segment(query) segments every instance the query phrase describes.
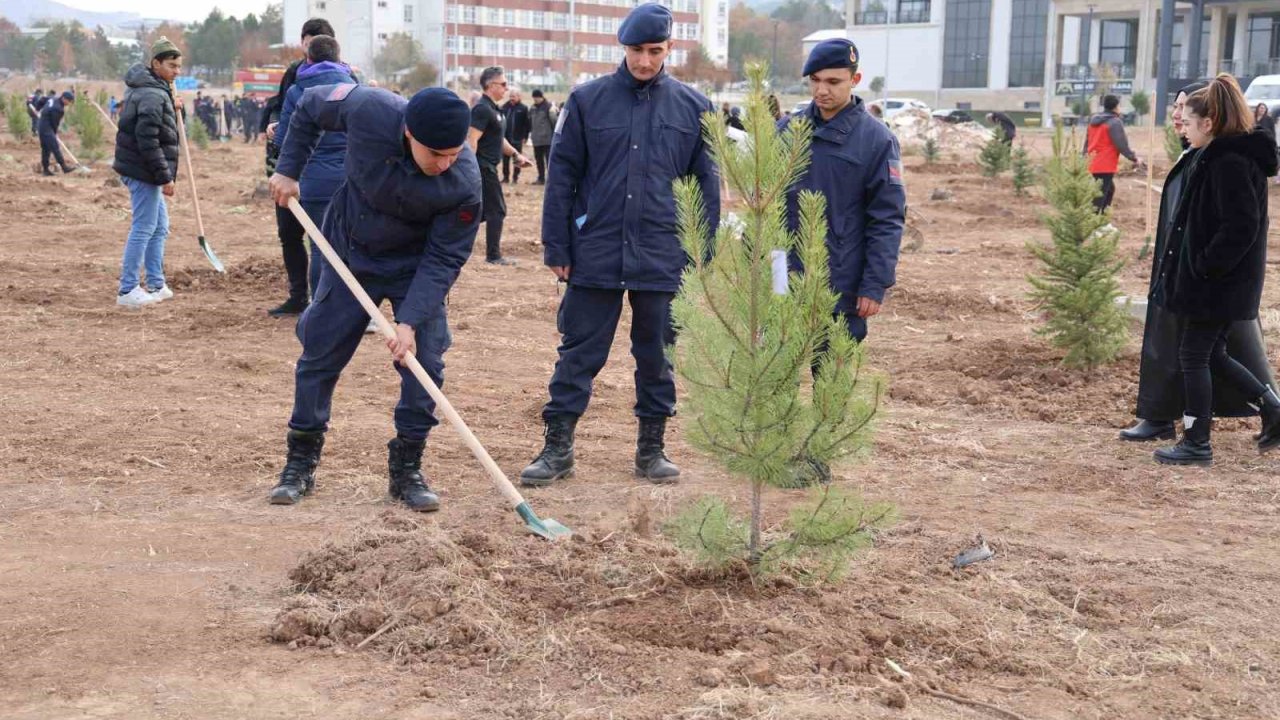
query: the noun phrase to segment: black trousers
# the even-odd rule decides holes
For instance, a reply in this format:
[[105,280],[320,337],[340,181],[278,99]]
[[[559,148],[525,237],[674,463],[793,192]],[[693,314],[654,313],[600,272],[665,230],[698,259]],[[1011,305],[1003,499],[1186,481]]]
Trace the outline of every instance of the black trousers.
[[675,293],[670,292],[588,288],[570,284],[561,302],[557,318],[557,326],[562,335],[559,356],[549,387],[550,400],[543,408],[543,418],[560,415],[580,416],[586,411],[592,392],[593,381],[606,364],[620,317],[625,295],[632,309],[631,346],[636,365],[634,414],[641,418],[669,417],[675,415],[676,393],[673,369],[665,348],[675,343],[675,331],[671,319],[670,305]]
[[502,257],[500,242],[506,213],[505,200],[496,167],[481,163],[480,168],[482,183],[483,218],[486,228],[486,260],[496,260]]
[[290,209],[276,206],[276,218],[278,235],[281,243],[282,253],[288,281],[289,295],[290,299],[303,300],[308,299],[308,272],[309,260],[305,237],[305,231]]
[[549,159],[550,145],[534,146],[535,160],[538,173],[537,182],[545,182],[545,170]]
[[[507,182],[510,178],[514,182],[518,182],[521,169],[518,163],[513,156],[508,156],[504,155],[502,161],[502,181]],[[508,140],[513,147],[518,152],[523,152],[523,141],[518,143],[513,141]],[[514,164],[514,175],[511,174],[511,165]]]
[[1113,201],[1115,190],[1114,173],[1104,173],[1102,174],[1093,174],[1093,177],[1101,181],[1102,194],[1095,199],[1094,203],[1096,210],[1100,213],[1109,208]]
[[56,160],[61,169],[67,171],[68,167],[66,162],[63,157],[60,145],[56,136],[51,134],[41,133],[39,137],[41,148],[41,163],[43,170],[49,171],[49,161],[51,156]]
[[1179,351],[1186,396],[1186,414],[1198,418],[1209,418],[1212,414],[1213,392],[1213,378],[1215,374],[1231,383],[1246,397],[1252,399],[1260,398],[1267,390],[1266,386],[1247,368],[1227,353],[1227,338],[1234,324],[1230,321],[1212,321],[1189,319],[1183,329]]

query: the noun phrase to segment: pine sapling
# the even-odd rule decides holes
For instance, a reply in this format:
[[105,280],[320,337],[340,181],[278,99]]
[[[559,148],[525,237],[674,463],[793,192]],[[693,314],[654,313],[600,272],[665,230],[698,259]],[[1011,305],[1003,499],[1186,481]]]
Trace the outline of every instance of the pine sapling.
[[926,164],[935,164],[939,159],[941,154],[939,146],[935,138],[931,137],[926,137],[922,149],[922,154]]
[[1088,157],[1078,152],[1074,136],[1068,143],[1060,128],[1054,138],[1054,155],[1046,170],[1044,182],[1045,194],[1054,211],[1044,219],[1053,237],[1050,245],[1030,243],[1029,247],[1042,266],[1041,274],[1029,278],[1032,288],[1030,296],[1044,312],[1044,325],[1036,331],[1048,337],[1055,346],[1066,351],[1063,363],[1071,367],[1091,369],[1115,359],[1127,342],[1128,321],[1122,309],[1114,302],[1121,293],[1117,275],[1124,263],[1117,256],[1119,232],[1110,224],[1110,212],[1097,213],[1092,202],[1101,192],[1099,184],[1088,171]]
[[1172,124],[1165,126],[1164,147],[1167,156],[1170,162],[1176,162],[1181,156],[1184,150],[1181,137],[1177,133]]
[[1010,149],[1004,140],[1004,134],[1002,128],[996,127],[992,132],[992,136],[983,147],[978,157],[978,161],[983,177],[995,177],[1009,168],[1010,162]]
[[204,123],[198,118],[194,118],[193,121],[186,125],[190,141],[197,145],[202,150],[207,150],[210,145],[210,137],[207,129]]
[[1016,195],[1025,197],[1027,188],[1031,187],[1036,181],[1037,174],[1035,165],[1033,164],[1025,147],[1020,145],[1012,151],[1011,158],[1012,183]]
[[22,141],[29,137],[31,132],[31,119],[28,114],[26,98],[19,93],[8,95],[5,104],[6,121],[10,132],[17,140]]
[[[765,488],[792,485],[798,473],[866,450],[880,394],[880,380],[863,367],[863,351],[835,312],[837,297],[831,286],[826,244],[825,197],[812,192],[800,194],[797,232],[787,230],[786,192],[809,167],[812,127],[806,119],[794,118],[783,132],[777,132],[766,102],[766,66],[752,63],[745,125],[752,140],[737,147],[728,138],[724,123],[710,112],[703,119],[703,132],[726,182],[743,202],[740,223],[723,222],[712,237],[699,185],[692,177],[675,181],[679,233],[690,263],[672,309],[681,341],[671,350],[674,364],[687,389],[684,410],[691,444],[717,458],[751,487],[751,514],[746,522],[737,518],[722,499],[711,497],[677,515],[669,532],[682,547],[713,567],[742,562],[758,573],[787,572],[825,580],[838,577],[853,552],[868,543],[874,530],[892,521],[892,507],[869,504],[830,485],[815,488],[801,510],[777,527],[766,526],[764,511]],[[775,292],[771,267],[777,251],[801,259],[806,272],[790,274],[783,293]]]

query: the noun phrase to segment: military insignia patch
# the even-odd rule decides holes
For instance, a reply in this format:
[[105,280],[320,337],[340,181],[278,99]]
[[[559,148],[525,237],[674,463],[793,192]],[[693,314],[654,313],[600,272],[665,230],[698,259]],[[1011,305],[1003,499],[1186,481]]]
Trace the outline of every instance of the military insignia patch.
[[470,225],[474,223],[478,215],[480,207],[480,203],[472,203],[474,204],[465,205],[460,208],[457,214],[458,223],[461,225]]
[[354,84],[341,84],[334,87],[334,88],[330,93],[326,100],[332,102],[341,102],[358,86]]
[[888,177],[890,185],[904,186],[902,164],[900,160],[890,160],[888,163]]
[[850,49],[850,62],[856,65],[859,61],[859,60],[856,48],[851,46]]

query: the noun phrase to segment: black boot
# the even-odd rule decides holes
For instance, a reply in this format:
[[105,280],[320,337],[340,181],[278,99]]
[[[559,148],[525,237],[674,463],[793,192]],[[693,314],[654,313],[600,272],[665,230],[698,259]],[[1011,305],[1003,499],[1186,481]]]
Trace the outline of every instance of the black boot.
[[285,466],[282,471],[278,483],[271,491],[269,499],[271,504],[293,505],[313,489],[315,470],[319,462],[324,441],[323,432],[306,432],[290,430],[287,437],[288,450]]
[[309,304],[305,298],[290,297],[280,305],[267,311],[268,315],[272,317],[295,316],[300,314],[305,311]]
[[409,509],[419,512],[436,512],[440,508],[439,496],[431,491],[421,471],[421,462],[426,440],[414,441],[397,436],[388,443],[389,493],[392,498],[405,504]]
[[550,485],[556,481],[573,475],[574,461],[574,434],[578,417],[573,415],[553,415],[545,418],[544,436],[545,440],[543,449],[531,464],[522,470],[520,477],[521,485],[531,487],[542,487]]
[[1208,418],[1195,418],[1188,415],[1184,421],[1185,425],[1182,438],[1174,447],[1157,449],[1154,453],[1155,460],[1160,464],[1177,465],[1212,466],[1213,454],[1210,442],[1212,419]]
[[680,469],[668,459],[664,452],[664,438],[667,419],[662,417],[659,418],[640,418],[635,465],[635,474],[654,483],[660,484],[675,483],[680,475]]
[[1257,439],[1257,446],[1260,452],[1266,452],[1280,446],[1280,396],[1272,389],[1268,388],[1266,392],[1258,399],[1262,421],[1262,430]]
[[1133,426],[1123,430],[1118,434],[1121,440],[1138,442],[1145,441],[1174,439],[1176,435],[1176,430],[1172,421],[1151,421],[1139,418]]

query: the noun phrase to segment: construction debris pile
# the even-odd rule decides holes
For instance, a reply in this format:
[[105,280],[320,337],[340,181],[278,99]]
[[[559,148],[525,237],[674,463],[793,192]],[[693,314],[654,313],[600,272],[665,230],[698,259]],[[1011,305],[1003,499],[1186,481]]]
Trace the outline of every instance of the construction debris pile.
[[888,122],[891,129],[898,138],[902,147],[920,147],[931,137],[944,152],[957,152],[975,149],[988,141],[991,136],[991,131],[975,122],[953,124],[935,120],[926,110],[908,109],[895,114]]

